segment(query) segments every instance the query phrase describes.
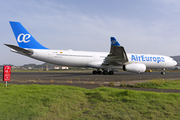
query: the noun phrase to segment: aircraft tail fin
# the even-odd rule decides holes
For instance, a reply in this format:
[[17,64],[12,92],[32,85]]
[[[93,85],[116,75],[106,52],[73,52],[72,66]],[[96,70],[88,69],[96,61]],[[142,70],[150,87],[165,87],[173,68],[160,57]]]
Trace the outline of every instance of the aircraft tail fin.
[[19,46],[19,47],[23,48],[36,49],[49,49],[43,46],[33,38],[33,36],[20,24],[22,23],[10,21],[10,24],[15,36],[17,42]]
[[114,38],[116,37],[111,37],[111,46],[120,46],[119,42]]

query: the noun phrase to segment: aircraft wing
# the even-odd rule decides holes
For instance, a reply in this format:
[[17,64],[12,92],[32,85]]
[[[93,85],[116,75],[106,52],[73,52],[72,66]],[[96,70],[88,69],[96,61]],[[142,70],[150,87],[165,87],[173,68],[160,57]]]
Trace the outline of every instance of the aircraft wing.
[[111,47],[110,52],[106,58],[105,58],[103,63],[102,66],[104,65],[108,65],[119,66],[123,65],[123,63],[128,62],[128,60],[125,50],[123,46],[120,46],[120,45],[117,40],[113,37],[111,37]]
[[5,45],[20,53],[23,54],[28,55],[32,55],[33,54],[33,50],[27,49],[22,48],[17,46],[8,44],[3,44]]

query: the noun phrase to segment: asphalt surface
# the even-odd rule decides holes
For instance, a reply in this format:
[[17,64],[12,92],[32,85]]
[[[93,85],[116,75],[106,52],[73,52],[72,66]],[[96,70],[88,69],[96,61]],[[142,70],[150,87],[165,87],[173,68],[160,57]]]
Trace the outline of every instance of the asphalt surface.
[[[42,80],[47,81],[51,80],[56,81],[65,81],[70,80],[75,81],[79,80],[80,81],[117,81],[126,81],[143,80],[148,80],[161,78],[164,79],[173,79],[180,78],[180,73],[172,72],[164,74],[166,75],[162,75],[158,72],[146,73],[139,73],[141,74],[126,72],[117,72],[113,75],[95,75],[91,74],[91,72],[84,73],[76,72],[12,72],[11,79],[11,80],[15,81],[24,80],[22,81],[29,80]],[[4,74],[0,74],[0,78],[2,78],[1,76]]]
[[[123,84],[129,85],[133,85],[134,83],[143,82],[154,79],[166,79],[175,80],[180,79],[180,73],[176,72],[168,72],[164,75],[161,75],[160,72],[144,73],[136,74],[138,73],[122,72],[117,72],[113,75],[94,75],[90,72],[83,73],[77,72],[12,72],[11,77],[11,81],[7,83],[10,84],[32,84],[49,85],[53,84],[58,85],[64,85],[81,87],[85,88],[90,89],[96,88],[102,86],[109,86],[112,81],[114,85],[118,87],[115,88],[126,89],[141,90],[146,91],[165,92],[167,92],[180,93],[180,90],[165,90],[153,89],[135,88],[125,87],[127,88],[119,87],[119,86]],[[3,74],[1,71],[0,76],[1,79],[2,77],[3,79]],[[1,83],[6,83],[1,80],[0,78],[0,84]]]

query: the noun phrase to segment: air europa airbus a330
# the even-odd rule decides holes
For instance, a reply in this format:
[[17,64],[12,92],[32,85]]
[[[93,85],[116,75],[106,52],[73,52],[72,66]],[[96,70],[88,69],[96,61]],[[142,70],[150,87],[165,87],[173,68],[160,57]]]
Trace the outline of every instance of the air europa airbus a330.
[[33,36],[18,22],[11,22],[10,20],[10,24],[14,33],[18,46],[8,44],[4,44],[9,47],[10,47],[12,52],[18,53],[29,57],[38,60],[58,65],[77,67],[86,67],[97,68],[91,73],[96,74],[113,75],[117,68],[118,69],[122,69],[125,71],[141,73],[139,72],[145,72],[147,68],[148,69],[157,68],[163,69],[162,70],[161,74],[165,74],[164,68],[165,69],[166,68],[175,66],[178,63],[170,57],[162,55],[140,54],[134,54],[126,53],[124,47],[119,44],[117,40],[113,37],[111,37],[111,46],[110,53],[102,52],[95,52],[79,51],[57,50],[52,50],[43,46],[33,38]]

